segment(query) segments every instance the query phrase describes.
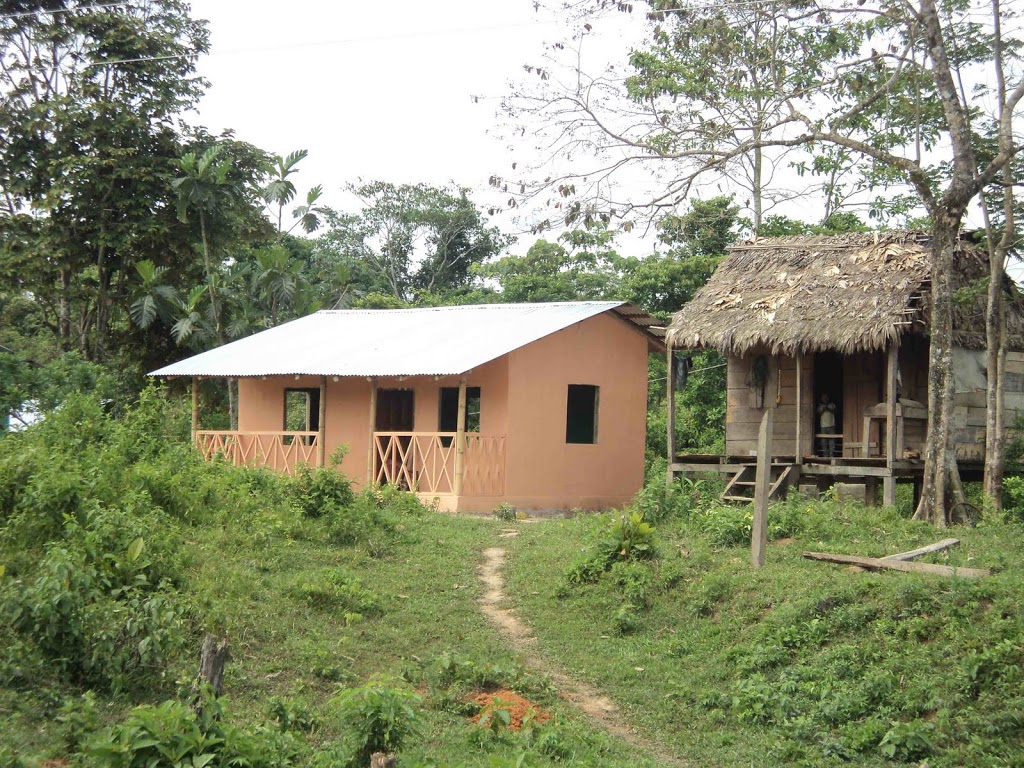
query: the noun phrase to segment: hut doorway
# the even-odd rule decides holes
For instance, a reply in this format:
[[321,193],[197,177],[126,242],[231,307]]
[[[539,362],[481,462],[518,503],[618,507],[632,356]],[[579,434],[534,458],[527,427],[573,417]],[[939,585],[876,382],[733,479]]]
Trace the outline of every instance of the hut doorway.
[[[843,435],[844,369],[843,355],[833,352],[820,352],[814,355],[813,368],[813,432],[815,436],[813,448],[814,454],[818,456],[842,456]],[[821,407],[827,396],[827,402],[834,404],[834,420],[836,436],[830,444],[827,438],[819,437],[823,433],[821,425]]]
[[[379,447],[374,450],[374,458],[373,478],[384,478],[405,490],[409,490],[408,471],[415,471],[413,466],[406,467],[403,456],[408,456],[414,428],[415,401],[413,389],[377,389],[376,398],[375,432],[386,434],[377,438]],[[391,436],[387,433],[407,433]]]

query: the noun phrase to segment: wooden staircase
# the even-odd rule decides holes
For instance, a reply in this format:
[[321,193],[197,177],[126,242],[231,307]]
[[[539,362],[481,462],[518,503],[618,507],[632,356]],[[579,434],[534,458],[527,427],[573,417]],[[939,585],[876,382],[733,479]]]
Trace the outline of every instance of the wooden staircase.
[[[754,494],[756,482],[756,463],[743,464],[739,471],[730,479],[720,497],[720,501],[743,503],[750,503],[754,501]],[[793,463],[773,462],[771,466],[769,491],[768,496],[769,500],[780,498],[784,496],[796,474]]]

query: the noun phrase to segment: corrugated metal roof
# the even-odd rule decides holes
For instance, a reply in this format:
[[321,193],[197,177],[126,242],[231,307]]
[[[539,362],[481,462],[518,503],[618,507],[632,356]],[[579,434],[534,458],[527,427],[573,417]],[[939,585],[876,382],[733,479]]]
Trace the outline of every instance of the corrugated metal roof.
[[636,326],[657,344],[657,332],[649,326],[655,322],[650,316],[625,303],[594,301],[534,304],[497,304],[392,310],[347,310],[321,311],[153,371],[150,376],[190,376],[241,377],[279,375],[385,376],[446,375],[463,373],[525,345],[603,312],[614,311],[621,319]]

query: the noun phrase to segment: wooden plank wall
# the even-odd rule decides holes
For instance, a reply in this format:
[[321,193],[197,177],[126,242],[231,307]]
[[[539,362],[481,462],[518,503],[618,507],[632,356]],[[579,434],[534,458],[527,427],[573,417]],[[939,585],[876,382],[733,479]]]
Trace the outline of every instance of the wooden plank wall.
[[[973,389],[969,391],[958,391],[955,396],[954,429],[957,454],[959,459],[983,460],[985,439],[986,395],[985,390]],[[1005,390],[1006,425],[1011,430],[1019,414],[1024,413],[1024,353],[1010,351],[1007,355]]]
[[843,422],[842,427],[844,456],[862,456],[862,446],[865,439],[875,444],[871,454],[878,456],[881,444],[878,425],[874,426],[871,436],[863,435],[863,415],[865,409],[883,402],[886,373],[885,368],[885,357],[881,352],[852,354],[844,358],[843,390]]
[[[794,358],[785,356],[775,357],[766,352],[755,351],[742,357],[729,356],[727,374],[726,451],[729,455],[747,456],[756,454],[759,425],[764,411],[758,407],[758,392],[751,384],[751,370],[754,359],[760,354],[765,354],[768,360],[769,376],[764,392],[764,406],[769,407],[777,402],[774,416],[772,453],[776,455],[793,455],[795,448],[796,424],[796,363]],[[805,357],[803,371],[805,397],[802,404],[804,454],[810,450],[810,413],[812,407],[806,394],[811,379],[810,358]]]
[[[765,388],[764,405],[769,406],[778,398],[773,429],[773,454],[788,455],[794,453],[796,432],[796,364],[794,358],[755,351],[742,357],[729,356],[727,370],[726,452],[730,455],[744,456],[756,454],[758,430],[763,412],[757,405],[757,394],[750,381],[752,362],[760,354],[768,355],[769,377]],[[863,442],[863,409],[884,401],[885,357],[881,352],[852,355],[844,360],[844,404],[843,413],[844,455],[860,455],[860,447],[849,447]],[[973,390],[956,394],[955,428],[958,457],[965,459],[982,459],[984,452],[985,391]],[[927,378],[928,350],[926,340],[907,337],[900,351],[901,398],[927,404]],[[1018,414],[1024,414],[1024,352],[1010,352],[1007,357],[1006,395],[1007,427],[1012,428]],[[800,454],[813,454],[813,435],[817,426],[813,384],[813,355],[805,355],[803,360],[802,443]],[[922,452],[926,435],[926,426],[922,421],[908,420],[905,424],[904,445],[907,450]],[[884,444],[875,425],[869,438],[875,444],[871,454],[878,456]]]

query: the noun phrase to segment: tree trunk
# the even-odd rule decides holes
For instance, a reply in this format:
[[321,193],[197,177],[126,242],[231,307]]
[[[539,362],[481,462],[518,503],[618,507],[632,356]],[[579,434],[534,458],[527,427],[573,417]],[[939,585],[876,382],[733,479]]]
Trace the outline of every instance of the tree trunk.
[[931,278],[931,306],[928,403],[929,416],[925,452],[925,464],[923,489],[914,519],[927,520],[941,527],[949,524],[951,511],[956,504],[964,501],[956,461],[955,448],[953,444],[954,384],[952,357],[953,340],[952,325],[952,275],[955,251],[959,235],[959,218],[941,210],[933,214],[933,260]]
[[62,350],[69,351],[71,344],[71,337],[70,282],[70,269],[63,266],[59,271],[60,289],[58,304],[58,334]]
[[[986,444],[983,491],[996,511],[1002,510],[1002,486],[1004,469],[1005,439],[1004,387],[1006,354],[1006,311],[1003,293],[1004,267],[1006,256],[1015,239],[1015,202],[1012,164],[1007,162],[1002,171],[1003,193],[1004,230],[998,244],[993,247],[991,231],[986,207],[986,225],[989,230],[990,270],[986,314],[987,370],[986,407]],[[1001,33],[1000,0],[993,0],[994,48],[995,70],[1000,107],[1001,144],[1012,141],[1012,111],[1005,111],[1006,90]]]
[[[753,225],[753,230],[756,236],[761,228],[763,212],[763,193],[762,184],[763,162],[762,150],[760,146],[755,146],[753,152],[752,183]],[[756,132],[757,139],[760,140],[760,130]]]
[[[1007,239],[1005,233],[1002,242],[990,252],[990,280],[986,313],[987,369],[986,406],[986,429],[984,483],[984,494],[997,511],[1002,508],[1002,487],[1005,441],[1004,387],[1006,351],[1005,336],[1005,310],[1002,293],[1003,269],[1003,244]],[[1010,197],[1009,188],[1005,194]]]
[[[201,208],[199,212],[203,254],[206,273],[208,291],[211,303],[211,312],[214,319],[215,337],[219,346],[223,346],[226,342],[223,326],[221,307],[215,287],[215,278],[209,244],[206,223],[205,213]],[[226,382],[229,407],[229,424],[231,429],[237,429],[238,418],[237,405],[233,380],[229,379]]]

